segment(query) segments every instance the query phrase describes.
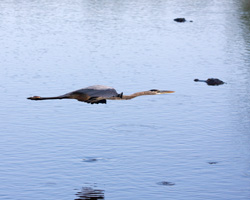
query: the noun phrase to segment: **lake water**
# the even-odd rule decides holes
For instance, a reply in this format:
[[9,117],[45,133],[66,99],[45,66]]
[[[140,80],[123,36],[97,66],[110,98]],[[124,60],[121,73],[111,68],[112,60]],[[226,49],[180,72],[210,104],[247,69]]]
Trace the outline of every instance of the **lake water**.
[[[0,5],[0,123],[0,200],[50,200],[59,199],[64,200],[77,199],[136,200],[174,199],[183,200],[192,199],[227,200],[231,199],[244,200],[250,199],[250,32],[250,2],[246,0],[146,0],[142,1],[130,0],[24,0],[1,0]],[[172,94],[139,97],[129,101],[110,101],[106,104],[91,105],[74,100],[30,101],[25,98],[33,95],[48,96],[60,95],[78,89],[97,84],[108,85],[116,88],[119,93],[129,94],[156,88],[177,91]],[[193,78],[207,79],[212,77],[219,78],[228,83],[220,86],[209,86],[204,83],[194,83]],[[183,17],[194,22],[178,23],[172,20],[178,17]]]

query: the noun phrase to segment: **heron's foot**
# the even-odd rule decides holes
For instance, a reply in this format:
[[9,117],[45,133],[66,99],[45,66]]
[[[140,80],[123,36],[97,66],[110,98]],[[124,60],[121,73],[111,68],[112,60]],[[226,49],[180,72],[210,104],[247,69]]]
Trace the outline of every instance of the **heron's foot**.
[[35,100],[41,100],[41,97],[39,96],[32,96],[34,97],[29,97],[26,99]]

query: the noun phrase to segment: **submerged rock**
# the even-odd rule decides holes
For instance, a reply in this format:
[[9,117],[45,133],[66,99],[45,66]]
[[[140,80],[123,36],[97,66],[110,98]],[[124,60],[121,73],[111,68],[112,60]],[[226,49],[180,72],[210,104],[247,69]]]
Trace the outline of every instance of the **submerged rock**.
[[94,189],[90,187],[83,187],[81,191],[76,193],[77,199],[74,200],[93,200],[104,199],[104,190]]
[[209,162],[208,163],[208,164],[213,165],[219,163],[215,161],[211,161]]
[[157,183],[158,185],[171,186],[175,185],[175,183],[166,181],[162,181]]

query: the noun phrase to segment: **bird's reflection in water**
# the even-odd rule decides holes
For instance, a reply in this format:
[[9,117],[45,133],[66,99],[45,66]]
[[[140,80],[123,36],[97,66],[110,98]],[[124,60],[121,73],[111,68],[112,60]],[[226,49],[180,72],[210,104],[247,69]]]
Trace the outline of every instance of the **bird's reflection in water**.
[[77,192],[76,196],[78,197],[74,200],[95,200],[104,199],[104,190],[94,189],[90,187],[83,187],[81,191],[82,192]]

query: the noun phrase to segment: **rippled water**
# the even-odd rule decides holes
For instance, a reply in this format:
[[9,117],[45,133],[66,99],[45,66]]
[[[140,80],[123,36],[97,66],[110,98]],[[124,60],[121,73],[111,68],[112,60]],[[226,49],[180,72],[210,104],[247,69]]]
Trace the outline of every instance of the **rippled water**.
[[[250,64],[250,3],[246,0],[231,0],[195,1],[177,0],[173,1],[155,0],[138,1],[132,0],[93,0],[15,1],[1,0],[0,5],[0,91],[1,95],[0,102],[0,153],[0,199],[22,200],[87,199],[127,200],[136,199],[154,200],[159,199],[197,200],[204,199],[249,199],[250,195]],[[105,105],[91,105],[73,100],[29,102],[26,97],[34,95],[48,96],[59,95],[94,84],[101,84],[114,87],[125,94],[156,88],[160,89],[175,90],[174,94],[141,97],[128,101],[110,101]],[[206,79],[211,77],[220,78],[228,84],[215,87],[193,82],[194,78]],[[179,23],[172,21],[177,17],[183,17],[194,22]]]

